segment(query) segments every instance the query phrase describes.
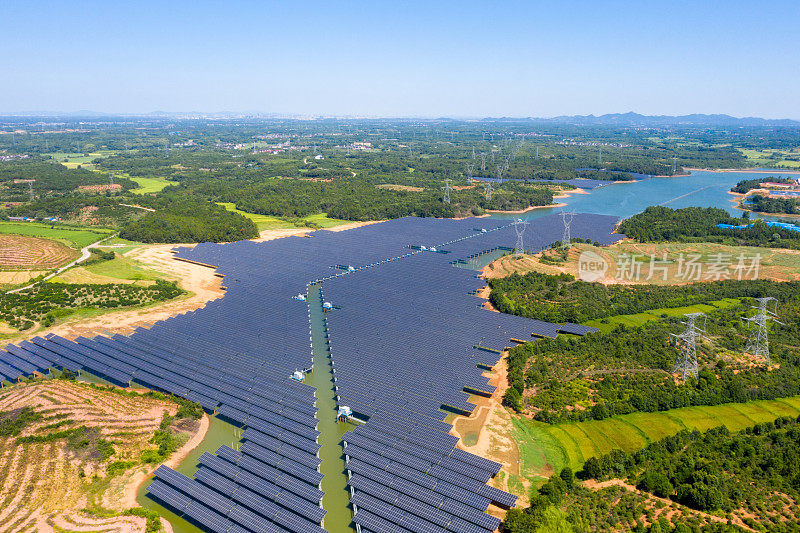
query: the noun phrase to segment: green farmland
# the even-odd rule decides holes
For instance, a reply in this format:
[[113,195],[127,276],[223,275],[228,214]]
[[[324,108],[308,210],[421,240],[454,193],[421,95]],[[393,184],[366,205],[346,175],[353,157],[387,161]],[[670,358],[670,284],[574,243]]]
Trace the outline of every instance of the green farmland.
[[79,249],[111,235],[115,232],[111,229],[93,228],[82,228],[33,222],[0,222],[0,233],[5,234],[13,234],[52,239],[72,247]]
[[702,431],[723,425],[733,432],[783,416],[800,416],[800,396],[782,399],[757,401],[740,404],[730,404],[690,407],[651,413],[640,412],[599,420],[551,425],[518,417],[513,418],[515,439],[519,445],[520,471],[524,477],[543,480],[566,466],[578,471],[589,457],[605,454],[617,447],[627,452],[634,452],[653,442],[685,429]]
[[[234,203],[226,202],[220,202],[217,204],[224,207],[229,211],[235,212],[252,220],[256,225],[259,231],[279,229],[286,229],[298,227],[303,227],[302,224],[296,224],[291,221],[272,216],[250,213],[236,209]],[[312,215],[297,220],[303,222],[308,222],[319,228],[328,228],[335,227],[350,222],[348,221],[329,218],[326,213],[321,213]]]

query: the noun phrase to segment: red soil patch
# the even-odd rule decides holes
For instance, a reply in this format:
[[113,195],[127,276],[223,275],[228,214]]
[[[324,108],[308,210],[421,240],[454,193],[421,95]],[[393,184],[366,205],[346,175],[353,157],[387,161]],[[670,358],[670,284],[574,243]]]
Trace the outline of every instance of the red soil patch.
[[8,234],[1,234],[0,239],[0,268],[11,269],[44,269],[55,268],[79,257],[79,252],[60,243],[52,240],[28,236]]

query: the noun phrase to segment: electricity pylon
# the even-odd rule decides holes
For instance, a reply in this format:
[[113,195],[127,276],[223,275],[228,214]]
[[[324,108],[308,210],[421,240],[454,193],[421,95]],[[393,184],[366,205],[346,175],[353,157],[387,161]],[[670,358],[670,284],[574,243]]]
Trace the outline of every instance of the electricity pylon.
[[560,214],[564,227],[562,239],[562,247],[567,248],[571,247],[571,224],[573,220],[574,216],[573,212],[562,211]]
[[503,176],[505,169],[502,165],[496,165],[496,168],[497,178],[499,182],[502,182]]
[[523,240],[523,235],[527,225],[530,223],[521,219],[517,219],[514,223],[515,232],[517,237],[514,252],[516,254],[524,254],[525,252]]
[[33,187],[33,183],[32,181],[28,181],[29,189],[30,201],[33,202],[35,198]]
[[[751,333],[746,346],[744,352],[759,357],[763,357],[767,366],[771,363],[767,330],[767,322],[771,319],[776,322],[783,325],[777,318],[777,299],[773,297],[765,297],[763,298],[757,298],[758,306],[752,306],[759,311],[754,317],[742,319],[751,324]],[[773,310],[768,309],[770,302],[775,302],[773,305]]]
[[494,189],[491,181],[487,181],[485,187],[485,196],[486,200],[491,200]]
[[445,185],[442,188],[442,189],[444,193],[443,201],[448,204],[451,203],[450,195],[450,191],[453,190],[451,185],[452,181],[452,180],[448,178],[444,180]]
[[467,162],[465,165],[467,173],[467,183],[471,185],[473,184],[473,177],[472,175],[475,164],[474,162]]
[[679,352],[673,372],[681,375],[684,382],[687,380],[687,376],[691,375],[696,379],[698,376],[698,368],[696,348],[696,342],[698,338],[707,339],[704,334],[705,330],[697,326],[697,318],[703,317],[705,327],[705,314],[697,312],[684,315],[687,321],[681,322],[687,326],[681,334],[670,334],[674,339]]
[[486,167],[486,163],[487,155],[485,152],[481,152],[483,153],[480,153],[481,163],[481,170],[482,172],[485,171]]

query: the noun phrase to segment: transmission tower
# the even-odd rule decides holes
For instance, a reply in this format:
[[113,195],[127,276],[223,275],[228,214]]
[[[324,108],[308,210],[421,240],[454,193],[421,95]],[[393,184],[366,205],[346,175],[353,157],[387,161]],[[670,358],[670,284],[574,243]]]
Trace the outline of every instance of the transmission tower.
[[524,232],[529,222],[525,221],[521,219],[517,219],[514,223],[515,232],[517,237],[514,252],[516,254],[524,254],[525,250],[524,248],[523,237]]
[[696,342],[698,338],[708,338],[704,336],[705,330],[697,326],[697,319],[703,316],[704,326],[706,314],[697,312],[684,315],[687,321],[681,322],[687,326],[681,334],[670,334],[675,340],[676,346],[679,350],[679,354],[677,358],[673,372],[681,375],[685,383],[690,374],[696,379],[698,375],[698,368],[696,348]]
[[677,167],[676,163],[677,157],[673,156],[672,171],[673,174],[675,174]]
[[445,185],[442,188],[442,189],[444,193],[443,201],[448,204],[451,203],[450,195],[450,191],[453,190],[451,185],[452,181],[452,180],[448,178],[444,180]]
[[[754,317],[742,319],[751,324],[751,333],[746,346],[744,352],[759,357],[763,357],[767,365],[771,363],[769,351],[769,347],[767,331],[767,322],[771,319],[776,322],[783,325],[777,318],[777,299],[773,297],[766,297],[764,298],[757,298],[758,306],[752,306],[759,311]],[[772,310],[769,309],[771,302],[775,302],[772,305]]]
[[481,163],[481,170],[482,172],[486,170],[486,163],[487,155],[485,152],[481,152],[483,153],[480,153]]
[[35,198],[34,193],[33,187],[33,183],[32,181],[28,181],[29,189],[30,201],[33,202]]
[[473,184],[473,178],[472,174],[475,164],[474,162],[469,162],[465,164],[465,165],[467,173],[467,183],[471,185]]
[[485,187],[485,194],[486,200],[491,200],[494,189],[492,185],[491,181],[487,181]]
[[496,165],[496,168],[497,178],[499,182],[502,182],[504,170],[505,170],[504,166],[500,165]]
[[560,214],[564,227],[562,239],[562,247],[567,248],[571,247],[571,224],[573,220],[574,216],[573,212],[562,211]]
[[113,174],[109,174],[109,181],[110,185],[114,186],[114,176]]
[[476,158],[476,154],[474,146],[472,149],[472,160],[474,161]]

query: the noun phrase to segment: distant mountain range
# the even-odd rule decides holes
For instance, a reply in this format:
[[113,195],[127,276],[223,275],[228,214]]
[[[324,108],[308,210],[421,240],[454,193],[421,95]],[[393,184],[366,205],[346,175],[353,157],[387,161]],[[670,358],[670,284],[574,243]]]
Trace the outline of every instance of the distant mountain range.
[[624,113],[605,114],[597,116],[590,115],[559,116],[546,119],[532,119],[538,121],[582,125],[661,126],[695,125],[700,126],[775,126],[800,127],[800,121],[788,119],[768,119],[753,117],[746,117],[740,118],[722,114],[693,114],[677,116],[661,115],[644,115],[632,112]]
[[326,115],[308,115],[284,113],[246,112],[179,112],[157,111],[146,113],[105,113],[86,110],[74,112],[28,112],[0,113],[0,118],[57,118],[97,120],[118,118],[141,119],[170,119],[193,118],[226,119],[327,119],[334,118],[342,120],[404,120],[446,122],[453,122],[482,120],[500,122],[513,122],[528,121],[545,124],[583,125],[636,127],[694,126],[707,127],[719,126],[726,127],[761,127],[766,126],[789,127],[800,127],[800,121],[789,119],[769,119],[754,117],[736,117],[724,114],[693,114],[676,116],[664,115],[645,115],[633,112],[596,115],[580,115],[545,117],[485,117],[481,119],[444,117],[437,118],[344,116]]

